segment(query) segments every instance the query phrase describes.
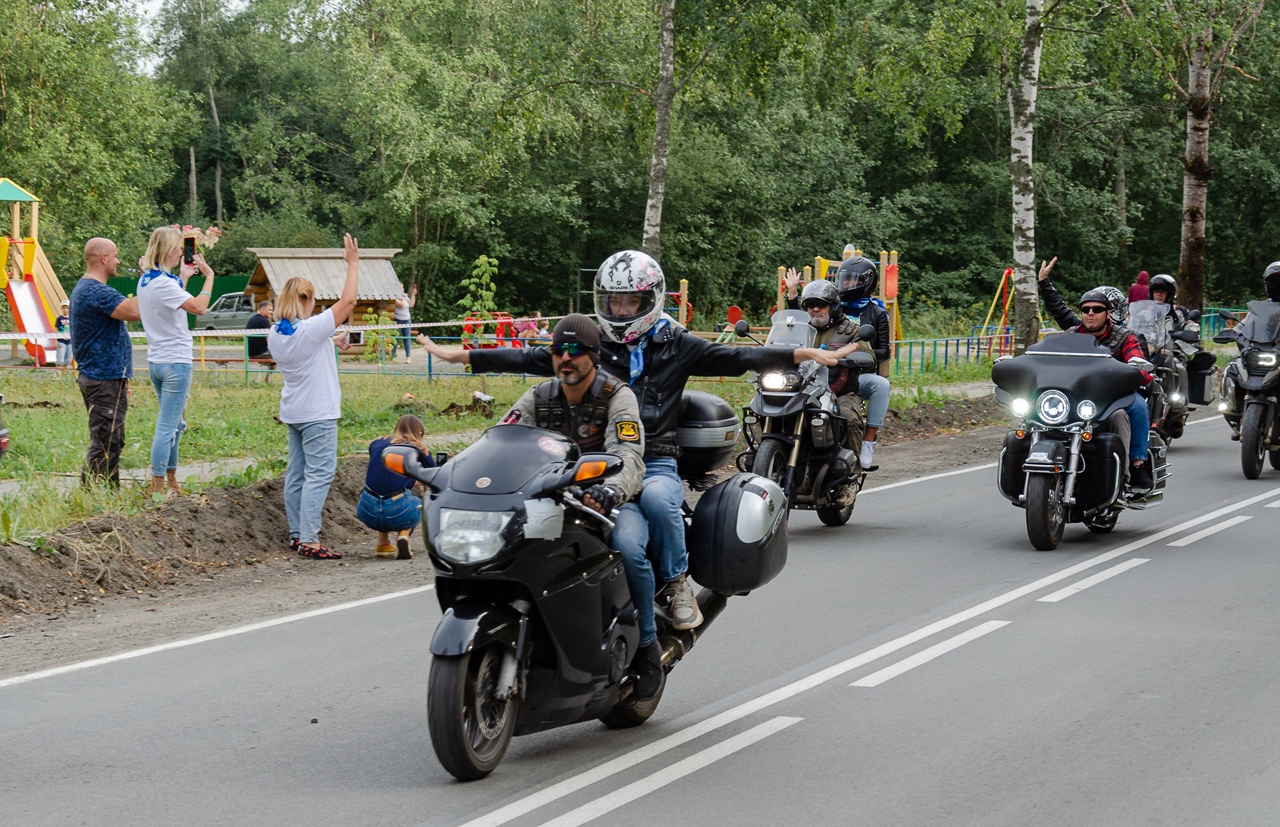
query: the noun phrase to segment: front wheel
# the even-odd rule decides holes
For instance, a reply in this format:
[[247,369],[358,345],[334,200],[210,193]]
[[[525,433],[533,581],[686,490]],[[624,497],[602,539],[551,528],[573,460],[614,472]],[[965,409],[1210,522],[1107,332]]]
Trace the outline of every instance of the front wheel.
[[1055,550],[1061,540],[1065,523],[1065,506],[1061,499],[1062,487],[1062,478],[1057,475],[1047,474],[1029,474],[1026,491],[1026,516],[1028,536],[1035,548],[1044,551]]
[[[780,486],[783,486],[790,457],[790,444],[778,439],[767,439],[762,441],[756,453],[752,468],[752,473],[771,479]],[[792,492],[784,490],[789,502]]]
[[1265,433],[1267,424],[1266,417],[1268,413],[1267,406],[1262,404],[1254,404],[1247,406],[1241,421],[1241,457],[1243,473],[1248,480],[1256,479],[1260,476],[1266,447]]
[[456,656],[438,656],[433,659],[430,670],[427,707],[429,731],[434,751],[444,768],[461,781],[475,780],[485,777],[495,769],[504,755],[513,733],[519,706],[518,698],[499,700],[494,697],[504,653],[500,647],[488,646],[483,649]]

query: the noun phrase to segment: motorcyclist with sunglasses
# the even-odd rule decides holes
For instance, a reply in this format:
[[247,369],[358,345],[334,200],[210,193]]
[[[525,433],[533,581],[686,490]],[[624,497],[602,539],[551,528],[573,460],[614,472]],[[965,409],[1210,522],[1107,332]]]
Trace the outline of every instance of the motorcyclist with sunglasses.
[[[1107,348],[1115,359],[1127,363],[1132,358],[1146,359],[1136,335],[1114,320],[1114,313],[1119,310],[1106,290],[1096,289],[1085,291],[1080,300],[1080,317],[1074,313],[1047,277],[1058,260],[1055,256],[1050,262],[1042,262],[1038,276],[1040,289],[1050,314],[1064,331],[1091,334],[1098,344]],[[1126,409],[1112,417],[1110,427],[1128,447],[1130,460],[1129,475],[1130,487],[1136,491],[1149,491],[1155,483],[1147,462],[1149,443],[1150,416],[1146,400],[1139,396]],[[1151,375],[1143,371],[1144,387],[1152,381]]]

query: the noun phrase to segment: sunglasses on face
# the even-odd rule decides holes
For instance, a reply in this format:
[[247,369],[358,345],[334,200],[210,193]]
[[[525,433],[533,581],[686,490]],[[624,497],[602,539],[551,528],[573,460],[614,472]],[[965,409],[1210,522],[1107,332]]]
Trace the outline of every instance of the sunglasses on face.
[[553,353],[558,357],[567,355],[571,358],[576,358],[587,353],[588,349],[584,344],[572,343],[561,343],[553,345]]
[[824,309],[830,306],[823,302],[812,301],[803,305],[803,308],[808,311],[818,309]]
[[1080,312],[1084,315],[1103,314],[1107,313],[1107,308],[1098,306],[1090,305],[1081,308]]

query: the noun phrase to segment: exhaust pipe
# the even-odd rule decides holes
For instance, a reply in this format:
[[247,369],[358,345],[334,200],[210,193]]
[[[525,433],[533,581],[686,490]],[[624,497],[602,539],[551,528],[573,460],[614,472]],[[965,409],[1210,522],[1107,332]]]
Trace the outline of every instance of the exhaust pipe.
[[728,595],[720,594],[704,588],[697,594],[696,599],[704,620],[699,626],[693,629],[679,631],[673,630],[660,636],[659,641],[662,651],[661,659],[664,669],[668,671],[685,656],[705,631],[724,609],[727,603]]

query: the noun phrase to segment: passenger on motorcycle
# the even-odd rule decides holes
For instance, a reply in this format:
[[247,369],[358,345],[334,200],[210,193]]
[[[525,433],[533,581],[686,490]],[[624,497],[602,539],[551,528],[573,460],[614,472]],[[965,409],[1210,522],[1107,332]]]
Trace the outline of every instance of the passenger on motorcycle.
[[[832,319],[836,312],[849,319],[854,329],[864,324],[871,325],[876,332],[869,344],[879,365],[886,365],[891,355],[891,341],[888,315],[882,303],[874,296],[878,283],[879,272],[877,266],[865,257],[853,256],[842,262],[837,271],[834,284],[839,303],[832,306]],[[857,378],[857,393],[867,404],[866,430],[859,452],[860,464],[864,470],[874,470],[873,457],[878,433],[888,409],[890,386],[888,379],[876,373],[861,373]],[[803,304],[797,294],[799,276],[792,268],[785,276],[788,308],[797,309]],[[809,285],[825,283],[817,280]]]
[[[585,491],[582,503],[608,516],[614,507],[634,498],[642,488],[644,476],[644,435],[641,429],[638,404],[632,391],[615,378],[597,369],[600,359],[600,327],[590,318],[581,314],[571,314],[559,321],[552,333],[552,348],[556,377],[528,389],[502,419],[500,424],[523,424],[555,431],[575,441],[583,452],[602,451],[621,457],[624,468],[606,484],[598,484]],[[614,549],[624,554],[624,567],[637,609],[641,640],[632,665],[639,678],[634,689],[636,698],[644,701],[654,696],[661,685],[661,651],[657,643],[651,590],[647,605],[640,602],[634,584],[636,564],[614,542]]]
[[[657,261],[642,252],[627,250],[612,255],[601,264],[594,281],[595,307],[603,333],[601,369],[628,384],[637,396],[644,433],[646,471],[642,493],[619,510],[611,542],[632,564],[626,573],[638,611],[651,610],[656,590],[655,573],[645,554],[651,537],[657,558],[657,576],[662,578],[664,597],[669,597],[673,628],[680,630],[696,628],[703,620],[687,576],[688,562],[683,514],[684,490],[676,469],[677,446],[675,441],[683,391],[689,376],[737,376],[747,371],[799,364],[811,359],[831,368],[837,361],[832,353],[814,348],[736,348],[706,341],[687,332],[664,313],[665,277]],[[551,376],[555,367],[550,349],[538,347],[465,350],[442,348],[421,335],[418,342],[435,356],[449,362],[469,364],[476,373],[501,371]]]
[[[1080,301],[1080,317],[1074,313],[1048,279],[1048,275],[1057,261],[1056,257],[1048,262],[1042,262],[1038,278],[1047,308],[1063,331],[1087,333],[1094,336],[1098,344],[1108,348],[1115,359],[1127,363],[1130,358],[1146,358],[1137,337],[1115,320],[1115,316],[1127,310],[1127,299],[1122,309],[1102,288],[1086,291]],[[1131,488],[1145,492],[1153,487],[1155,481],[1146,462],[1148,454],[1150,418],[1146,400],[1140,397],[1128,406],[1123,417],[1119,412],[1111,418],[1110,426],[1128,447],[1130,461],[1129,476]],[[1144,385],[1149,384],[1152,377],[1143,371]]]
[[1176,304],[1177,287],[1175,279],[1167,274],[1159,274],[1152,278],[1149,285],[1151,298],[1154,301],[1170,305],[1170,317],[1173,322],[1173,331],[1185,330],[1188,320],[1189,309]]

